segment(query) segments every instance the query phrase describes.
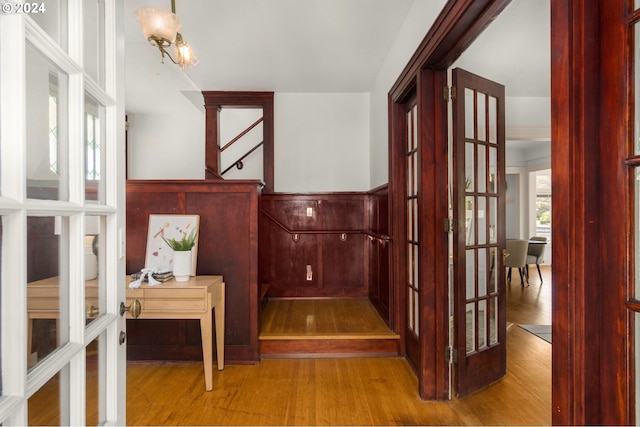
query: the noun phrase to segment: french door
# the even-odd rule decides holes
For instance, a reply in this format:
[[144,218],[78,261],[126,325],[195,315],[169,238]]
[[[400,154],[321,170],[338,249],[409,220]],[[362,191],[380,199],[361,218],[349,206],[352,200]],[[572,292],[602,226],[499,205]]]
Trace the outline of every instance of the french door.
[[7,425],[43,424],[52,425],[121,425],[125,424],[125,319],[119,313],[120,302],[124,300],[124,199],[123,7],[119,0],[58,0],[33,3],[3,2],[0,17],[0,298],[0,423]]
[[464,396],[500,379],[506,373],[506,318],[505,279],[502,256],[504,245],[504,192],[505,98],[503,86],[460,69],[453,69],[452,81],[455,92],[453,99],[453,215],[455,219],[454,238],[454,315],[455,347],[457,354],[454,385],[459,396]]

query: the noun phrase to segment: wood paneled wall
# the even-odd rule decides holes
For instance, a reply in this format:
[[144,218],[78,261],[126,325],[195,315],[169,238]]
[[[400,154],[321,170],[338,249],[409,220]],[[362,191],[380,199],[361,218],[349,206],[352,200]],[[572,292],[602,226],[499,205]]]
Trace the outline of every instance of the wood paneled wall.
[[[364,297],[368,296],[367,238],[362,232],[367,225],[366,193],[264,194],[261,200],[262,213],[260,220],[260,280],[271,285],[269,297]],[[311,270],[311,279],[307,281],[307,265]],[[306,213],[310,208],[310,216]]]
[[[388,235],[388,191],[386,185],[367,193],[266,194],[261,197],[260,240],[260,280],[271,285],[269,297],[369,297],[386,320],[389,314],[389,242],[382,244],[379,240],[370,238],[369,234]],[[312,274],[311,280],[307,280],[307,266],[311,266]],[[311,208],[311,217],[306,213]]]
[[[127,274],[139,271],[144,265],[149,214],[200,214],[200,224],[197,274],[223,275],[226,285],[225,357],[228,362],[258,362],[258,202],[259,186],[257,181],[128,181],[127,186]],[[128,359],[197,360],[202,358],[199,323],[195,320],[129,320],[127,324],[128,334]]]
[[[390,250],[391,242],[373,239],[368,245],[369,283],[369,299],[382,317],[388,321],[390,320],[389,314],[391,301],[390,298]],[[368,215],[368,231],[373,234],[386,236],[390,235],[389,228],[389,199],[388,186],[384,185],[373,190],[369,194],[367,203]]]

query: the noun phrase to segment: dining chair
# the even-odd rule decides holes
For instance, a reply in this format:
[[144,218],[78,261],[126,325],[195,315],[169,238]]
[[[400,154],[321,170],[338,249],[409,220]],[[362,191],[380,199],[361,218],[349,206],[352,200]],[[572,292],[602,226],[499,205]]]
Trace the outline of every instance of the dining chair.
[[529,245],[527,240],[514,239],[510,239],[506,241],[504,265],[508,270],[507,281],[511,283],[511,272],[512,268],[518,268],[522,285],[524,288],[526,279],[528,287],[528,277],[525,270],[526,264],[528,247]]
[[542,263],[544,263],[544,253],[547,241],[546,237],[537,236],[533,236],[529,239],[531,243],[528,245],[528,249],[526,263],[526,270],[528,276],[528,270],[529,264],[536,264],[537,269],[541,283],[543,283],[543,279],[541,274],[540,265]]

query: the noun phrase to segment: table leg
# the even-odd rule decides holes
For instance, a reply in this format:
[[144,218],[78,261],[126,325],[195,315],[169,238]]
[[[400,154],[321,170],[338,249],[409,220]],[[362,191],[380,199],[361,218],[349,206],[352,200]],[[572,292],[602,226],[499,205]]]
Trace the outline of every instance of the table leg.
[[213,351],[212,347],[213,343],[212,333],[213,334],[211,309],[210,308],[200,320],[203,356],[205,379],[205,386],[207,391],[211,391],[213,387],[212,375]]
[[214,310],[215,314],[216,336],[217,360],[218,370],[224,370],[224,344],[225,322],[225,287],[224,282],[222,285],[220,302],[215,306]]

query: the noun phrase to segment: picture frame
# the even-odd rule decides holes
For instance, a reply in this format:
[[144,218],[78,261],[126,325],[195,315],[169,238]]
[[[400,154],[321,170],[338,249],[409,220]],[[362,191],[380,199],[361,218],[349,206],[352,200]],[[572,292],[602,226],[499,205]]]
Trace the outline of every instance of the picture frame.
[[145,257],[145,268],[153,268],[168,269],[173,271],[173,266],[174,252],[162,238],[169,239],[173,238],[179,240],[190,233],[195,229],[196,233],[195,243],[191,251],[192,257],[191,275],[196,276],[198,244],[199,236],[199,215],[179,215],[151,214],[149,217],[147,243]]

